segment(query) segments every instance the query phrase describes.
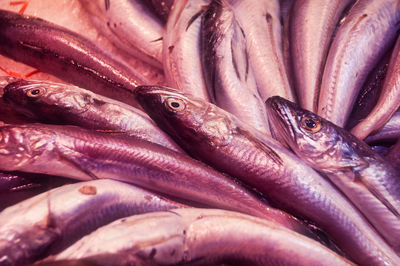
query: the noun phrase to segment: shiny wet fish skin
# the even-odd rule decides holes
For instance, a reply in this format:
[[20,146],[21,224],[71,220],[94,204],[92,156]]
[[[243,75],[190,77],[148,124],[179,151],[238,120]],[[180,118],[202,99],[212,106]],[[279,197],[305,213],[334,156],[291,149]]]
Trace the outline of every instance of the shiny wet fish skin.
[[79,180],[104,179],[113,179],[135,184],[161,193],[208,206],[229,209],[277,221],[294,230],[302,232],[307,230],[304,224],[285,212],[272,208],[262,199],[231,178],[184,154],[175,152],[159,145],[142,140],[120,135],[116,135],[86,130],[73,126],[61,126],[37,124],[28,124],[26,125],[8,125],[0,126],[0,169],[10,171],[22,171],[63,176]]
[[330,236],[342,250],[358,263],[374,262],[378,264],[391,263],[398,263],[398,257],[347,199],[312,169],[273,139],[263,136],[230,114],[212,104],[196,99],[170,88],[154,86],[139,86],[136,92],[138,100],[142,106],[157,123],[163,129],[167,132],[184,148],[192,155],[208,163],[221,171],[226,172],[250,184],[265,193],[266,197],[282,208],[314,222]]
[[385,80],[382,86],[382,90],[379,96],[377,103],[367,117],[349,131],[360,139],[365,139],[369,135],[379,130],[385,125],[400,106],[400,38],[398,38],[392,53],[386,74]]
[[264,102],[270,96],[278,95],[292,100],[296,99],[295,93],[289,83],[284,63],[282,47],[282,29],[280,19],[280,9],[278,0],[243,1],[231,0],[222,1],[228,3],[233,11],[237,20],[241,27],[246,38],[246,43],[248,50],[250,64],[254,71],[261,97]]
[[169,136],[159,129],[146,113],[136,108],[111,99],[71,85],[41,81],[31,81],[19,79],[7,85],[4,89],[3,99],[8,103],[10,103],[15,111],[30,117],[47,123],[51,122],[57,124],[68,124],[75,125],[94,130],[114,131],[145,140],[161,145],[176,151],[182,152],[182,150]]
[[204,13],[205,8],[210,2],[210,0],[176,0],[168,20],[163,40],[163,62],[165,74],[169,86],[191,94],[209,101],[209,97],[206,86],[204,76],[201,71],[201,54],[200,49],[201,23],[202,13]]
[[122,101],[129,104],[135,105],[137,103],[131,93],[138,84],[149,84],[148,80],[138,72],[131,68],[126,64],[118,60],[91,41],[76,33],[36,17],[30,16],[25,16],[4,10],[0,10],[0,53],[15,60],[32,66],[42,71],[50,73],[66,81],[108,97]]
[[142,60],[158,68],[162,68],[162,38],[164,31],[164,26],[160,19],[148,7],[145,0],[114,0],[110,1],[98,0],[79,0],[84,8],[89,14],[96,28],[112,41],[114,45],[125,51],[129,54]]
[[296,81],[295,85],[300,105],[305,109],[316,112],[318,107],[317,106],[322,73],[333,36],[343,12],[355,0],[337,0],[333,1],[329,0],[324,1],[304,0],[294,1],[291,11],[290,24],[290,39],[291,57],[293,64],[293,68],[294,76]]
[[344,21],[340,26],[337,31],[329,51],[323,74],[318,103],[318,115],[342,127],[345,125],[360,88],[363,84],[369,73],[395,41],[397,32],[400,28],[400,6],[397,0],[376,1],[374,0],[358,0],[349,11]]
[[[325,265],[322,261],[326,261],[328,265],[348,265],[352,263],[329,250],[316,242],[298,234],[283,228],[278,224],[237,213],[220,210],[188,208],[190,209],[176,209],[169,212],[158,212],[153,214],[132,216],[112,223],[99,229],[81,240],[63,252],[44,261],[73,260],[83,259],[87,260],[100,261],[105,254],[110,260],[108,264],[128,265],[130,261],[152,263],[167,265],[185,264],[190,262],[205,265],[225,263],[239,265],[295,264],[301,261],[305,264],[314,265],[315,263]],[[94,245],[101,239],[106,245]],[[309,256],[310,252],[314,256]],[[131,237],[123,237],[127,235]]]
[[70,245],[81,237],[101,226],[120,218],[136,214],[157,211],[164,211],[175,208],[187,207],[186,206],[142,189],[113,180],[96,180],[63,186],[43,193],[8,208],[0,213],[0,265],[18,265],[31,263],[45,254],[59,251]]
[[279,97],[272,97],[267,102],[270,120],[274,127],[274,132],[283,141],[287,143],[294,152],[312,167],[326,175],[360,210],[396,251],[400,250],[400,182],[398,173],[381,157],[366,144],[343,129],[318,116],[311,112],[302,109],[297,105]]
[[225,1],[213,1],[202,15],[201,26],[201,47],[202,67],[210,100],[221,108],[233,114],[243,121],[245,121],[261,132],[268,135],[270,134],[265,109],[253,68],[251,65],[246,36],[242,27],[229,3]]

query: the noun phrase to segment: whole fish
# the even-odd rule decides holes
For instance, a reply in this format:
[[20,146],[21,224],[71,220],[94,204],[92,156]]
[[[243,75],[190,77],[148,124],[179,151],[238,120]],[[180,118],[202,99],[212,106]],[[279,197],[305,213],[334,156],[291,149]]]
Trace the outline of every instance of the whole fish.
[[352,265],[352,263],[336,254],[319,243],[284,228],[275,223],[238,213],[221,210],[188,208],[190,209],[177,209],[166,212],[160,212],[138,215],[118,220],[101,228],[77,242],[63,252],[45,260],[49,262],[55,262],[63,260],[83,260],[95,263],[105,263],[109,265],[179,265],[195,263],[197,265],[218,265],[222,264],[247,265],[296,265],[300,262],[304,265]]
[[242,186],[238,182],[185,154],[176,152],[156,144],[139,139],[123,136],[91,131],[72,126],[61,126],[38,124],[28,124],[24,125],[8,125],[0,126],[0,170],[9,171],[18,171],[49,174],[67,177],[80,180],[105,179],[113,179],[135,184],[145,188],[178,198],[208,206],[238,211],[277,221],[294,230],[303,231],[308,230],[303,224],[293,217],[279,210],[272,208],[262,199]]
[[205,7],[209,4],[210,0],[176,0],[167,23],[163,41],[163,60],[165,75],[169,86],[201,98],[208,101],[209,98],[203,74],[201,70],[200,44],[201,24],[202,13],[205,11]]
[[188,152],[195,157],[204,161],[217,169],[240,179],[264,194],[272,202],[288,211],[313,222],[327,233],[344,252],[358,263],[398,264],[399,258],[369,224],[352,204],[328,182],[288,150],[284,148],[276,141],[258,132],[241,121],[231,114],[210,103],[191,97],[175,90],[163,87],[139,86],[136,92],[138,100],[147,113]]
[[260,95],[254,73],[249,61],[249,52],[246,42],[246,37],[243,29],[237,20],[234,13],[228,1],[213,1],[207,8],[202,17],[201,54],[202,52],[202,67],[207,87],[211,101],[220,107],[232,113],[242,120],[250,124],[255,128],[265,134],[269,134],[269,127],[267,121],[266,113],[262,98]]
[[227,0],[220,1],[228,4],[234,13],[235,18],[242,29],[248,51],[249,63],[254,72],[262,100],[265,101],[268,97],[279,95],[291,100],[295,100],[294,92],[289,84],[283,57],[282,46],[282,28],[280,20],[279,1],[275,0],[247,1]]
[[396,251],[400,251],[400,176],[383,158],[376,153],[365,143],[341,128],[311,112],[303,109],[295,104],[280,97],[272,97],[267,102],[269,117],[275,135],[289,146],[295,153],[312,167],[327,176],[358,208]]
[[295,80],[295,85],[300,105],[305,109],[316,112],[320,85],[323,70],[328,52],[334,32],[345,8],[356,0],[337,0],[333,1],[329,0],[322,1],[304,0],[295,0],[291,12],[289,41],[290,39],[291,56]]
[[319,115],[337,125],[343,127],[347,120],[358,93],[370,72],[394,42],[400,27],[400,6],[398,0],[374,1],[376,0],[359,0],[353,5],[345,19],[338,29],[330,48],[323,73],[318,104],[318,115]]
[[149,0],[80,0],[82,6],[89,14],[96,27],[119,48],[140,59],[156,67],[162,68],[162,38],[164,31],[164,27],[161,21],[152,11],[145,2]]
[[42,71],[50,73],[66,81],[108,97],[122,101],[129,104],[137,103],[131,93],[138,84],[145,84],[150,83],[142,75],[123,63],[114,59],[112,55],[104,51],[94,43],[78,34],[56,25],[36,17],[26,16],[4,10],[0,10],[0,53],[15,60],[19,61],[37,68]]
[[353,128],[349,131],[354,135],[360,139],[365,139],[371,133],[380,129],[387,123],[394,113],[400,106],[400,38],[398,38],[390,60],[386,74],[386,77],[378,100],[372,111],[368,115],[368,116]]
[[384,125],[382,129],[377,132],[372,134],[365,139],[365,143],[366,142],[370,144],[372,143],[385,142],[395,141],[400,138],[400,112],[398,109],[393,115],[388,122]]
[[135,214],[157,211],[165,211],[170,209],[186,207],[184,205],[131,185],[111,180],[96,180],[62,186],[29,199],[3,210],[0,214],[0,265],[19,265],[31,263],[46,254],[59,251],[99,227],[117,219]]
[[79,126],[90,129],[118,131],[118,133],[122,133],[152,142],[166,147],[179,152],[183,151],[169,136],[157,127],[147,114],[136,108],[80,88],[76,86],[42,81],[29,81],[20,79],[11,83],[4,88],[4,93],[3,98],[6,102],[11,104],[14,112],[19,112],[31,118],[38,119],[46,123],[70,124]]

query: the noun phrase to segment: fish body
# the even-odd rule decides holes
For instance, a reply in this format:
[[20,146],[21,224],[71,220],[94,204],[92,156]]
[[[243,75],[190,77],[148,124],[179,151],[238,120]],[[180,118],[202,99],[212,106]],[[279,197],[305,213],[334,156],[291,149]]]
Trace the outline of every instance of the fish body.
[[95,26],[109,39],[119,48],[136,57],[158,68],[162,68],[162,37],[164,33],[164,27],[162,21],[150,10],[145,1],[137,0],[131,0],[127,1],[123,0],[80,0],[83,8],[87,10]]
[[386,264],[397,263],[399,258],[346,198],[311,168],[273,139],[261,134],[229,113],[214,105],[192,97],[172,89],[163,87],[139,86],[136,92],[138,100],[146,112],[188,152],[193,156],[206,162],[219,170],[227,173],[241,180],[262,193],[273,203],[280,207],[305,219],[310,220],[327,233],[346,254],[360,264],[367,263]]
[[345,8],[354,2],[354,0],[319,1],[307,0],[295,1],[291,10],[290,25],[290,38],[291,57],[293,64],[293,69],[298,97],[301,106],[306,109],[312,111],[316,111],[322,74],[328,52],[334,32]]
[[399,37],[393,50],[386,74],[385,80],[382,87],[382,91],[379,96],[377,103],[367,117],[354,127],[351,131],[352,134],[361,139],[365,139],[371,133],[380,129],[387,123],[394,113],[400,106],[400,39]]
[[390,141],[396,141],[400,136],[400,112],[396,111],[387,123],[380,130],[375,133],[372,134],[364,140],[368,143],[372,143]]
[[186,206],[142,189],[113,180],[95,180],[62,186],[36,196],[3,210],[0,214],[0,265],[19,265],[31,263],[51,251],[60,251],[84,235],[89,233],[99,227],[117,219],[135,214],[156,211],[165,211],[170,209],[186,207]]
[[[160,212],[149,214],[132,216],[112,223],[83,238],[78,242],[61,253],[45,260],[55,262],[59,260],[84,260],[97,262],[109,259],[108,264],[118,265],[141,264],[173,265],[191,263],[198,265],[211,265],[224,264],[247,265],[296,264],[300,261],[305,265],[319,264],[324,265],[348,265],[352,263],[312,240],[286,229],[275,223],[238,213],[221,210],[188,208],[190,209],[176,209],[169,212]],[[100,240],[105,245],[97,245]],[[314,256],[309,256],[310,252]]]
[[221,1],[228,3],[234,13],[235,17],[243,31],[246,41],[246,45],[248,52],[250,65],[253,69],[261,97],[264,102],[270,96],[279,95],[291,100],[295,100],[295,95],[293,90],[290,86],[287,75],[283,57],[282,44],[282,26],[280,21],[279,0],[243,1],[232,0],[230,1]]
[[274,126],[274,133],[280,139],[287,143],[294,152],[311,166],[325,175],[353,202],[395,250],[399,251],[400,245],[400,178],[396,171],[380,156],[367,145],[343,129],[309,111],[302,109],[293,103],[279,97],[273,97],[267,101],[270,121]]
[[163,42],[163,61],[166,78],[169,86],[192,94],[197,97],[201,97],[205,100],[209,100],[207,89],[205,83],[204,77],[201,71],[201,54],[200,50],[201,18],[205,8],[210,2],[210,0],[177,0],[175,3],[166,26]]
[[250,65],[249,56],[250,51],[247,46],[247,40],[244,31],[236,17],[235,13],[227,1],[213,1],[202,16],[202,32],[201,41],[203,73],[204,73],[207,87],[211,101],[225,110],[234,114],[240,119],[250,124],[258,130],[269,135],[269,128],[264,104],[258,88],[253,69]]
[[202,205],[235,210],[278,221],[294,230],[306,230],[305,226],[295,218],[279,210],[272,208],[262,199],[227,176],[196,160],[182,153],[175,152],[162,146],[139,139],[123,136],[91,131],[72,126],[61,126],[37,124],[27,124],[25,125],[5,125],[0,128],[1,143],[0,156],[0,169],[7,171],[21,171],[57,175],[79,180],[106,179],[112,179],[130,183],[168,195]]
[[348,118],[359,91],[366,79],[369,73],[395,41],[400,25],[400,6],[397,0],[380,1],[368,0],[360,0],[355,3],[349,11],[344,21],[338,29],[331,45],[324,69],[318,102],[318,115],[319,115],[339,126],[344,126]]
[[76,86],[42,81],[30,81],[21,79],[13,82],[6,86],[3,98],[5,101],[13,106],[13,110],[32,118],[48,123],[68,124],[75,125],[94,130],[114,131],[145,140],[158,144],[182,153],[182,149],[165,133],[157,127],[147,114],[136,108],[131,106],[94,93]]
[[32,66],[42,71],[50,73],[64,80],[108,97],[122,101],[129,104],[137,103],[131,93],[138,84],[145,84],[149,83],[147,79],[124,63],[114,59],[112,55],[108,53],[91,41],[71,31],[36,17],[22,15],[4,10],[0,10],[0,53],[5,55],[13,59]]

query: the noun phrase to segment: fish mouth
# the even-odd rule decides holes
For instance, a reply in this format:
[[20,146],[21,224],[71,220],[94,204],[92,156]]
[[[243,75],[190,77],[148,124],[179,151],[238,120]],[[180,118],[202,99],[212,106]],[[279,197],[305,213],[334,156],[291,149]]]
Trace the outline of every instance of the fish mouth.
[[294,104],[280,96],[274,96],[267,99],[266,104],[266,108],[268,116],[270,126],[272,133],[277,140],[286,144],[291,147],[292,142],[296,141],[298,133],[295,126],[297,123],[296,115],[290,106]]

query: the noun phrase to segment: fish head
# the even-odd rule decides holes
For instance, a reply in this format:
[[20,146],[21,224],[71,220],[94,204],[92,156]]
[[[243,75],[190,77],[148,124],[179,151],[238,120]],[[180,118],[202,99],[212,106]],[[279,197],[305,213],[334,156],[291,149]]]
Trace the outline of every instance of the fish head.
[[278,96],[270,97],[266,102],[267,109],[270,125],[274,136],[279,141],[288,145],[292,151],[310,166],[326,173],[337,171],[346,171],[361,166],[365,166],[365,162],[359,157],[351,142],[348,141],[347,134],[342,134],[344,130],[314,113],[299,107],[298,105]]
[[192,143],[199,143],[199,145],[223,145],[230,139],[231,131],[230,124],[225,115],[221,114],[221,109],[201,99],[195,98],[192,95],[183,93],[173,89],[165,87],[139,86],[136,91],[137,98],[142,107],[159,126],[170,135],[179,143],[184,146],[194,145]]
[[48,149],[52,144],[53,135],[45,134],[38,123],[38,126],[20,125],[16,125],[0,124],[0,170],[7,171],[23,171],[28,166],[40,158]]
[[75,87],[64,84],[60,84],[42,81],[38,81],[18,80],[7,85],[4,89],[4,100],[15,107],[18,111],[31,118],[39,118],[54,121],[58,120],[67,113],[80,113],[86,111],[88,108],[88,102],[90,97],[84,95],[73,89]]

